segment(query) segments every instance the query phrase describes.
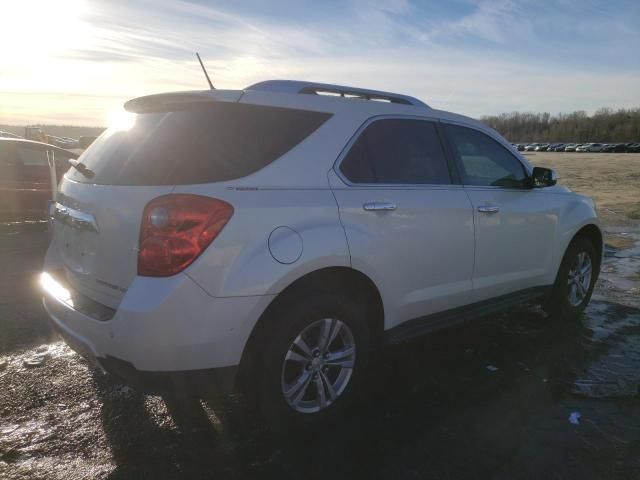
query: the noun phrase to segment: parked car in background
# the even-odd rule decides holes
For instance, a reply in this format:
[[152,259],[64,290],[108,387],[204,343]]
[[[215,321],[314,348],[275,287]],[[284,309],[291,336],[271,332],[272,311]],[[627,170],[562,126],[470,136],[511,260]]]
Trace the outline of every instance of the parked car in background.
[[581,146],[579,145],[581,144],[572,143],[568,143],[570,144],[565,145],[564,150],[566,152],[575,152],[577,147]]
[[0,138],[23,138],[13,133],[4,131],[0,131]]
[[590,143],[588,147],[588,152],[601,152],[603,147],[603,144],[599,143]]
[[599,143],[586,143],[581,145],[576,148],[576,152],[598,152],[602,151],[603,145]]
[[255,402],[271,426],[286,430],[290,427],[322,428],[356,399],[367,374],[370,356],[383,347],[525,301],[539,301],[558,323],[577,322],[591,296],[600,267],[603,240],[593,200],[557,185],[554,171],[533,166],[494,130],[471,118],[432,109],[418,99],[393,93],[296,81],[267,81],[237,91],[217,90],[154,95],[131,100],[124,106],[137,117],[127,129],[109,129],[82,154],[83,170],[72,169],[64,176],[53,214],[53,238],[41,277],[47,314],[71,347],[97,361],[121,381],[183,391],[190,382],[199,382],[206,391],[238,389]]
[[72,149],[79,148],[78,140],[72,138],[66,137],[60,137],[49,135],[48,140],[49,143],[64,149]]
[[[615,151],[619,144],[606,143],[608,144],[603,144],[602,147],[601,152],[608,153],[616,152]],[[625,150],[626,152],[626,147]]]
[[535,151],[535,149],[541,144],[535,143],[531,143],[533,144],[529,144],[524,147],[524,151]]
[[50,170],[47,158],[47,151],[55,160],[58,182],[70,166],[69,160],[78,158],[76,154],[49,144],[21,139],[0,139],[0,221],[16,221],[45,219],[47,212],[47,202],[52,198]]
[[98,137],[92,136],[80,136],[78,140],[78,146],[77,148],[85,149],[89,147],[96,139]]
[[526,144],[519,143],[518,145],[517,143],[517,150],[520,151],[524,151],[526,146]]
[[539,152],[544,151],[548,148],[549,144],[544,144],[538,144],[534,149],[534,151],[538,151]]
[[567,144],[563,143],[559,143],[561,144],[557,144],[553,151],[558,152],[564,152]]
[[626,152],[631,153],[640,153],[640,143],[633,143],[629,144],[626,144]]

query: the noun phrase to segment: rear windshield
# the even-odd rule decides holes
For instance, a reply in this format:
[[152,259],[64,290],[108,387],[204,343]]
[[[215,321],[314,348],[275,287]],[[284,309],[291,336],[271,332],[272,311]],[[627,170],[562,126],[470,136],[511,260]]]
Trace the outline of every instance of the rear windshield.
[[91,179],[71,168],[66,177],[79,182],[109,185],[169,185],[207,183],[237,179],[253,173],[271,163],[305,139],[328,119],[332,114],[292,109],[221,102],[191,105],[176,111],[138,114],[132,127],[127,130],[108,129],[81,156],[78,160],[95,173]]

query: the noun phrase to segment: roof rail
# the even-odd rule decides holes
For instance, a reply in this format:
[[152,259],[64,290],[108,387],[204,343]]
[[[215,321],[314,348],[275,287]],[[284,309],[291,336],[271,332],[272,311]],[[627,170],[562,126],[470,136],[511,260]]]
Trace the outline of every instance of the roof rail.
[[246,88],[246,90],[284,93],[326,95],[334,95],[349,98],[362,99],[425,107],[428,107],[428,105],[414,97],[388,92],[366,89],[336,85],[302,81],[286,80],[270,80],[257,83]]

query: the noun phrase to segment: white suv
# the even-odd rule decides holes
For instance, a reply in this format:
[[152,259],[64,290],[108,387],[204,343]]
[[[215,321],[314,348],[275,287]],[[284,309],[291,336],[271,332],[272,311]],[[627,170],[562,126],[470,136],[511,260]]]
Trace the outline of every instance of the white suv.
[[553,171],[534,167],[497,133],[476,120],[434,109],[411,97],[378,91],[293,81],[267,81],[240,91],[217,90],[154,95],[130,100],[124,107],[135,114],[127,128],[107,130],[84,154],[64,178],[51,212],[54,234],[41,278],[46,311],[69,345],[121,379],[148,390],[207,388],[249,391],[272,421],[308,425],[332,416],[352,400],[366,369],[370,353],[389,343],[398,342],[524,301],[540,300],[549,312],[564,320],[577,317],[588,302],[599,271],[603,241],[593,201],[556,184]]

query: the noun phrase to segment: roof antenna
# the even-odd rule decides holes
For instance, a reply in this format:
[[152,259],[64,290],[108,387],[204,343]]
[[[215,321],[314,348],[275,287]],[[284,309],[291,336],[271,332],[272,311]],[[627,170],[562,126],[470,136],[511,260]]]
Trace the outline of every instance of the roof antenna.
[[196,55],[199,62],[206,78],[210,87],[211,90],[215,90],[215,88],[212,83],[203,63],[198,53],[196,51]]

